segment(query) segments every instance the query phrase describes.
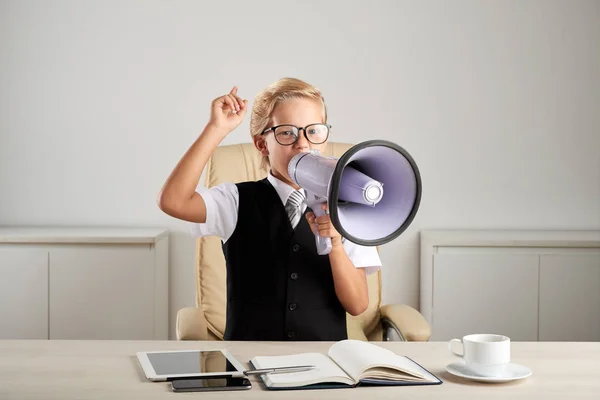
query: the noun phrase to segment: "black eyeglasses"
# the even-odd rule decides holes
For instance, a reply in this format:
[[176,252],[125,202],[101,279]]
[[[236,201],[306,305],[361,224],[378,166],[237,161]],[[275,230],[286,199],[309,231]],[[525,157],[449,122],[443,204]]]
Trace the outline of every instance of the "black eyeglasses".
[[317,124],[310,124],[303,128],[288,124],[275,126],[267,129],[262,132],[263,135],[273,130],[276,141],[281,145],[288,146],[297,142],[299,138],[299,133],[301,129],[304,133],[304,135],[309,142],[313,144],[322,144],[327,140],[329,135],[331,126],[326,124],[319,123]]

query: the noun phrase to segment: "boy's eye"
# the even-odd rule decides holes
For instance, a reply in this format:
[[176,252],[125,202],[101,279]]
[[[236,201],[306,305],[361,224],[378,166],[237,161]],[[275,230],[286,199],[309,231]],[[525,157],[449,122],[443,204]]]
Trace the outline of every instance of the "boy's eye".
[[284,136],[288,136],[293,135],[291,136],[295,135],[293,131],[282,131],[284,132],[280,132],[279,135]]
[[318,132],[318,130],[314,128],[310,128],[312,129],[309,129],[307,133],[310,134],[317,134]]

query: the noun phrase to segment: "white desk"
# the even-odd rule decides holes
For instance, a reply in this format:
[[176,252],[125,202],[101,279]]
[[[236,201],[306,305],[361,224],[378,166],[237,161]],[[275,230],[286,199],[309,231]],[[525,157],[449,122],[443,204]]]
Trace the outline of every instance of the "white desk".
[[533,375],[524,380],[500,384],[478,383],[455,377],[445,371],[445,366],[456,359],[448,353],[446,342],[398,342],[384,342],[379,344],[396,352],[411,357],[444,381],[442,385],[411,387],[361,387],[349,389],[266,391],[256,376],[251,378],[254,387],[248,391],[232,392],[175,393],[170,390],[170,383],[147,381],[134,354],[138,351],[172,349],[205,349],[226,347],[245,365],[253,355],[275,355],[308,351],[326,352],[331,343],[229,342],[151,341],[18,341],[2,340],[0,344],[0,399],[145,399],[180,398],[225,399],[236,398],[245,399],[282,398],[367,399],[413,399],[418,398],[457,399],[479,398],[492,399],[598,399],[600,392],[600,342],[579,343],[517,342],[512,344],[512,361],[527,366],[533,370]]

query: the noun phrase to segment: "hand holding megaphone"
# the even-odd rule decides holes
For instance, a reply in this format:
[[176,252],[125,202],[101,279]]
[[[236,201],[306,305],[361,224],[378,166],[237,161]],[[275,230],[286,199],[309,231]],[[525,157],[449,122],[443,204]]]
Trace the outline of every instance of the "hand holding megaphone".
[[[389,242],[399,235],[410,225],[419,207],[421,194],[421,179],[416,163],[406,151],[394,143],[378,140],[374,140],[361,143],[351,148],[338,159],[331,157],[325,157],[315,153],[300,153],[293,157],[288,164],[288,174],[293,181],[307,191],[307,204],[318,217],[326,214],[321,205],[327,204],[333,226],[345,239],[361,245],[376,246]],[[317,232],[315,236],[318,254],[325,255],[331,251],[331,241],[329,237],[322,237]]]
[[[302,153],[293,157],[288,166],[288,172],[293,181],[306,190],[306,200],[307,206],[311,208],[317,219],[329,213],[322,206],[327,204],[327,195],[333,171],[337,162],[335,158],[319,156],[317,151],[313,151],[309,153]],[[329,254],[332,248],[331,238],[326,236],[321,236],[317,229],[315,236],[317,251],[318,255],[324,255]]]
[[[327,254],[332,250],[334,237],[331,233],[330,229],[335,229],[332,225],[330,218],[324,218],[325,215],[329,214],[328,211],[322,212],[320,213],[317,207],[318,212],[314,213],[307,213],[307,219],[315,236],[317,250],[319,254]],[[321,206],[321,212],[325,208],[327,203],[323,203]],[[339,235],[339,233],[335,232]]]

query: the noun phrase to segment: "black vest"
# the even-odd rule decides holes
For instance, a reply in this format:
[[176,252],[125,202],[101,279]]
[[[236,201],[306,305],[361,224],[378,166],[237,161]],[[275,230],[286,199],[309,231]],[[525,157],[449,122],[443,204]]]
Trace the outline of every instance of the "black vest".
[[347,338],[346,321],[346,312],[336,296],[331,268],[328,256],[318,256],[314,237],[304,216],[297,227],[293,230],[281,200],[276,191],[267,179],[255,182],[237,183],[239,194],[239,208],[237,225],[232,235],[223,246],[227,269],[227,303],[225,340],[246,340],[269,341],[295,340],[300,341],[339,341]]

